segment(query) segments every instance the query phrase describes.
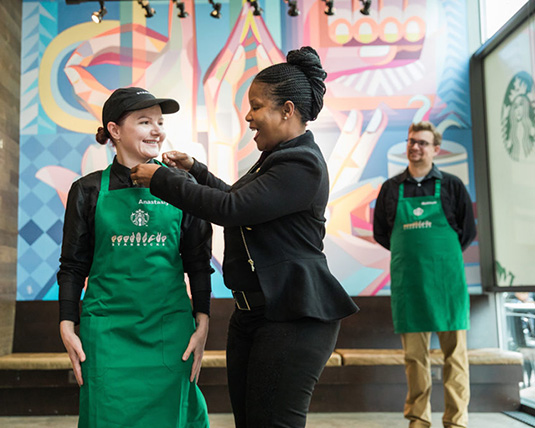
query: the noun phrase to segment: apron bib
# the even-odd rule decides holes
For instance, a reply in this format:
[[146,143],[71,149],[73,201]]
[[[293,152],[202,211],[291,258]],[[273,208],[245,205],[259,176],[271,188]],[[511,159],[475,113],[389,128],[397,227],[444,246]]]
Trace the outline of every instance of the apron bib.
[[437,178],[435,186],[435,194],[431,196],[404,198],[404,183],[399,186],[399,198],[391,240],[391,303],[395,333],[450,331],[469,329],[469,297],[466,283],[462,251],[457,234],[449,224],[443,210],[440,196],[441,182]]
[[191,306],[184,281],[184,274],[179,249],[182,214],[180,210],[153,196],[148,188],[129,188],[109,191],[110,166],[102,174],[101,187],[95,212],[95,250],[80,322],[80,335],[87,360],[82,365],[84,383],[80,391],[80,409],[79,428],[148,428],[208,427],[206,404],[195,383],[189,382],[193,356],[185,363],[181,358],[195,329]]

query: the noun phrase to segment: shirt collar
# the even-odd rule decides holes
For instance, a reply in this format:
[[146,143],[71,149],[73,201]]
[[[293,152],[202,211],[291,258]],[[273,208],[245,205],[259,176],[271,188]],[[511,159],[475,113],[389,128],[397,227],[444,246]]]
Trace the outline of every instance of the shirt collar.
[[[120,182],[126,184],[131,187],[133,184],[130,177],[131,169],[119,163],[116,156],[115,156],[111,167],[111,171],[117,178]],[[146,163],[155,163],[153,158]]]
[[302,145],[309,145],[314,142],[314,138],[312,133],[310,130],[306,130],[304,133],[292,139],[282,143],[278,144],[273,150],[273,152]]
[[[398,184],[407,181],[415,183],[416,181],[410,174],[408,168],[408,166],[401,174],[396,177],[395,176],[395,180]],[[433,162],[432,168],[428,174],[426,175],[422,181],[424,181],[428,180],[432,178],[441,179],[443,178],[443,174],[441,172],[436,166]]]

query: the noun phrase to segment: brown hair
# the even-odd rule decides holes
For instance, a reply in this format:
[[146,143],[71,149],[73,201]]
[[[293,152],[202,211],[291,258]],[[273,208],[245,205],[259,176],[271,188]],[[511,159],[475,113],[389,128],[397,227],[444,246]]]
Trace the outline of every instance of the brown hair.
[[[95,136],[96,141],[100,144],[103,145],[107,144],[108,140],[109,140],[112,145],[115,147],[116,143],[111,136],[108,131],[104,127],[100,126],[99,128],[98,126],[97,132]],[[122,125],[127,116],[133,112],[131,111],[127,111],[122,114],[122,116],[116,121],[117,125]]]
[[421,121],[423,122],[413,123],[410,125],[408,133],[423,131],[429,131],[433,133],[434,139],[433,144],[437,146],[441,145],[442,139],[442,135],[435,127],[431,122],[425,121]]

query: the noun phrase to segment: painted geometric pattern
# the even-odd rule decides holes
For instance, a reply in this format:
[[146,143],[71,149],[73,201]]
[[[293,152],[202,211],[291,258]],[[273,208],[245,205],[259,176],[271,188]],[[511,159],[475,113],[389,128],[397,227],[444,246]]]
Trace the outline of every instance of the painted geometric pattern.
[[[363,18],[359,11],[360,1],[339,0],[335,17],[326,17],[321,0],[302,0],[298,19],[287,17],[284,3],[260,0],[265,14],[255,17],[247,0],[225,0],[216,40],[195,31],[215,26],[206,2],[187,1],[190,19],[179,20],[172,1],[153,1],[158,11],[156,18],[146,19],[133,2],[111,2],[106,19],[98,26],[75,12],[77,7],[93,11],[93,5],[66,6],[63,0],[23,1],[22,51],[18,290],[18,300],[57,299],[56,273],[58,268],[65,202],[72,181],[81,175],[102,168],[112,160],[112,150],[96,144],[93,135],[102,102],[112,88],[136,83],[161,96],[179,98],[181,112],[165,123],[173,148],[195,147],[214,173],[231,183],[259,156],[244,117],[248,109],[247,90],[255,74],[264,67],[284,60],[285,52],[308,43],[316,48],[328,73],[325,107],[311,127],[328,163],[331,182],[325,249],[332,271],[351,295],[389,294],[389,252],[374,242],[372,230],[374,202],[382,182],[390,175],[390,150],[406,138],[407,125],[413,120],[433,120],[445,133],[445,139],[463,147],[462,171],[472,170],[471,135],[468,90],[468,56],[466,26],[466,4],[460,0],[385,0],[373,3],[370,17]],[[470,289],[480,286],[477,241],[465,253],[465,263]],[[222,233],[213,234],[214,261],[222,257]],[[215,290],[224,289],[221,275],[213,275]],[[203,100],[197,101],[197,83],[202,79]]]
[[58,4],[53,2],[24,2],[23,11],[21,66],[21,115],[20,134],[55,134],[56,126],[43,112],[40,104],[38,83],[39,67],[43,53],[50,42],[57,34],[57,12]]
[[[57,297],[56,274],[58,267],[62,234],[65,196],[73,180],[81,175],[81,170],[71,171],[72,165],[81,165],[84,153],[94,142],[94,137],[86,134],[68,133],[56,135],[21,136],[20,163],[19,202],[18,271],[18,300],[48,299]],[[63,194],[58,197],[58,192],[49,184],[51,180],[62,180]],[[56,169],[46,172],[46,165],[55,165]],[[61,169],[62,174],[54,174],[57,169]]]
[[461,0],[441,0],[441,4],[444,9],[447,33],[445,40],[447,44],[443,61],[445,65],[443,71],[438,88],[437,92],[441,99],[446,104],[446,108],[441,113],[441,117],[457,121],[461,125],[465,127],[471,127],[471,121],[469,89],[468,68],[467,29],[465,23],[467,18],[465,3]]

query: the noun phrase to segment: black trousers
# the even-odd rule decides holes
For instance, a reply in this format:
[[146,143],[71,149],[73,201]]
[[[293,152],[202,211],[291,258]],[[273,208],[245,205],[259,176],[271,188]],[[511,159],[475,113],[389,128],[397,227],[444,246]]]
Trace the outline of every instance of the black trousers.
[[340,321],[326,322],[309,318],[286,322],[275,322],[267,320],[262,307],[247,311],[235,310],[230,320],[227,344],[227,369],[229,392],[235,420],[236,428],[294,428],[305,427],[307,414],[313,390],[334,348],[340,327]]

